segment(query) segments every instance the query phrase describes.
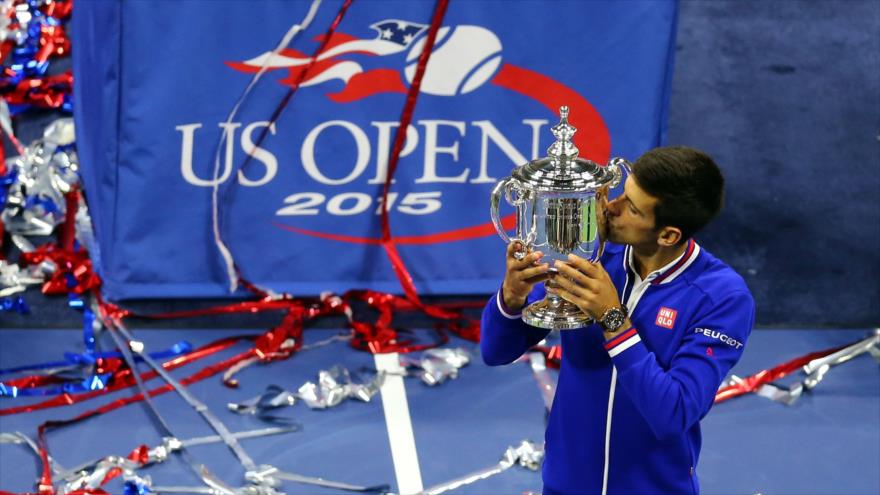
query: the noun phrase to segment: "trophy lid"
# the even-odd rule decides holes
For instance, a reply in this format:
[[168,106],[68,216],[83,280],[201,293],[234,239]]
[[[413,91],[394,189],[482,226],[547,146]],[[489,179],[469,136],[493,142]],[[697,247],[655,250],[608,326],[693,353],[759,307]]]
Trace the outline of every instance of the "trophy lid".
[[597,190],[614,182],[614,175],[604,167],[592,161],[578,157],[579,150],[571,140],[577,129],[568,122],[569,107],[563,105],[560,109],[560,122],[550,129],[557,140],[548,149],[548,157],[537,159],[515,169],[511,175],[530,189],[545,192],[584,192]]

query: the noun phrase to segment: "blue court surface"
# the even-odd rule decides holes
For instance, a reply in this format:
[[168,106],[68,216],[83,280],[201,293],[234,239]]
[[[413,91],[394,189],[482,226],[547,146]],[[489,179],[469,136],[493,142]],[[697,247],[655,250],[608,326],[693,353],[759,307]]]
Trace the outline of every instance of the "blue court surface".
[[[698,473],[704,494],[880,494],[880,374],[877,361],[866,354],[833,368],[818,387],[789,407],[752,394],[717,405],[703,421],[704,440]],[[542,441],[545,417],[541,395],[527,363],[491,368],[481,363],[476,344],[455,339],[449,345],[469,348],[474,358],[456,379],[431,388],[415,378],[404,379],[421,480],[426,488],[497,463],[507,447],[525,440]],[[328,410],[311,410],[302,402],[278,412],[303,426],[300,432],[265,438],[242,440],[241,445],[257,464],[270,464],[284,471],[359,485],[389,484],[395,493],[398,488],[383,408],[379,394],[369,403],[348,401]],[[269,426],[255,416],[233,414],[225,405],[258,396],[271,383],[295,392],[306,381],[316,381],[318,371],[339,363],[351,370],[375,364],[372,355],[351,349],[345,342],[334,342],[265,366],[252,366],[239,373],[240,388],[225,388],[216,375],[188,388],[234,432]],[[157,446],[162,438],[142,402],[48,433],[50,452],[66,469],[97,457],[126,454],[139,445]],[[856,341],[869,331],[861,330],[755,330],[735,373],[744,377],[806,353]],[[0,369],[57,360],[65,351],[82,352],[80,331],[7,329],[0,331]],[[34,492],[39,465],[32,453],[22,445],[2,444],[0,448],[0,491]],[[0,433],[19,431],[35,437],[37,425],[48,419],[68,419],[81,412],[133,393],[134,387],[71,406],[0,417]],[[541,490],[541,474],[516,466],[493,477],[459,488],[454,494],[517,494]],[[155,398],[156,406],[178,438],[191,438],[215,433],[174,391]],[[231,486],[244,486],[244,469],[224,445],[216,444],[191,447],[190,454]],[[134,332],[150,352],[165,349],[183,339],[196,346],[236,333],[231,330],[140,330]],[[175,457],[139,472],[152,478],[153,485],[199,486],[199,482],[181,459]],[[178,378],[249,347],[244,341],[233,348],[172,372]],[[292,494],[343,492],[285,481],[281,491]],[[306,344],[337,334],[332,330],[306,330]],[[31,398],[0,398],[0,409],[33,402]],[[104,487],[111,493],[123,493],[119,478]],[[102,334],[103,348],[112,348],[110,337]],[[158,378],[147,383],[151,388],[162,383]]]

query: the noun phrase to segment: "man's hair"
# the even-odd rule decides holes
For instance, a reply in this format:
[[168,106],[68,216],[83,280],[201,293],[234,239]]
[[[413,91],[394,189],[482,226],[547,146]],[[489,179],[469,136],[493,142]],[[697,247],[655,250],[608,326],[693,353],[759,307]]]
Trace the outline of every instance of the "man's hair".
[[658,199],[655,209],[655,228],[674,226],[681,230],[683,243],[710,222],[721,210],[724,194],[724,179],[719,168],[711,157],[693,148],[678,146],[657,148],[645,153],[633,164],[632,173],[637,184],[649,194]]

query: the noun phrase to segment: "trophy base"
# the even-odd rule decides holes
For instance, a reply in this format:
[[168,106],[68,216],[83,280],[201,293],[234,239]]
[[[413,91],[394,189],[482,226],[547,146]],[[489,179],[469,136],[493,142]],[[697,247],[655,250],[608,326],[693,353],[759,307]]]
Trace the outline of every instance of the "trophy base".
[[549,298],[533,303],[524,309],[522,313],[522,320],[526,323],[535,327],[553,330],[569,330],[590,326],[594,321],[589,315],[585,314],[575,305],[567,301]]

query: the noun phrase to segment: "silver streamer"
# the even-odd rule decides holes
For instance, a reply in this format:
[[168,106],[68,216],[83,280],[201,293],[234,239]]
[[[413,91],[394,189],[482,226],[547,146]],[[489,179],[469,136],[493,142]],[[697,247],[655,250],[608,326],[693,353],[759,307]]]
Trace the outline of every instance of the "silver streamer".
[[[165,462],[172,453],[188,447],[223,442],[219,434],[183,440],[171,437],[165,437],[160,445],[149,449],[146,462],[141,463],[117,456],[110,456],[93,460],[79,465],[68,470],[60,470],[56,473],[58,477],[65,482],[65,490],[73,490],[85,487],[96,488],[88,484],[88,480],[97,479],[99,483],[103,478],[94,473],[99,472],[106,474],[106,467],[117,467],[126,472],[134,473],[134,471],[151,465]],[[241,432],[233,433],[234,438],[241,440],[300,431],[300,426],[288,426],[286,427],[273,427]]]
[[79,243],[89,254],[94,266],[101,266],[99,246],[95,240],[93,226],[86,201],[82,195],[78,200],[78,207],[75,218],[75,228],[76,238]]
[[[13,131],[11,117],[7,102],[4,98],[0,98],[0,130],[6,134],[12,142],[14,146],[21,146],[18,143]],[[5,34],[9,31],[4,30],[8,23],[9,19],[3,14],[3,18],[0,18],[0,44],[6,38]]]
[[36,266],[32,266],[22,269],[16,264],[11,264],[5,260],[0,260],[0,297],[6,297],[21,292],[25,291],[28,286],[43,283],[45,279],[45,270],[53,268],[54,263],[49,262]]
[[[7,41],[11,41],[17,46],[22,45],[28,37],[28,26],[33,17],[29,10],[26,3],[16,5],[14,0],[4,0],[0,6],[0,42]],[[19,27],[10,31],[13,16],[16,20]],[[5,107],[5,98],[2,103]]]
[[[28,286],[41,284],[59,268],[54,261],[47,259],[36,265],[32,265],[22,268],[5,260],[0,260],[0,297],[6,297],[26,290]],[[28,253],[35,250],[34,245],[22,235],[14,234],[10,238],[21,253]]]
[[[880,361],[880,329],[875,329],[869,336],[858,342],[829,355],[809,362],[802,369],[806,377],[802,380],[789,387],[782,386],[770,383],[762,385],[754,392],[758,395],[789,406],[795,404],[805,391],[812,390],[822,381],[829,370],[833,367],[846,362],[862,354],[868,353],[873,356],[876,360]],[[724,386],[741,383],[743,379],[733,374],[723,385]]]
[[287,391],[275,385],[269,385],[266,390],[262,395],[256,397],[240,403],[228,403],[227,406],[231,411],[240,414],[249,414],[257,416],[262,419],[268,421],[287,421],[287,419],[279,416],[273,416],[270,412],[283,407],[293,406],[297,400],[297,395]]
[[457,378],[459,369],[469,364],[471,358],[469,353],[463,348],[451,348],[430,349],[423,352],[418,360],[405,355],[401,355],[401,365],[412,371],[411,374],[418,376],[426,385],[435,386],[448,380]]
[[353,492],[380,493],[387,493],[390,487],[386,484],[371,486],[363,486],[331,481],[316,477],[309,477],[281,471],[274,467],[270,466],[261,466],[259,471],[247,473],[255,479],[251,482],[257,482],[264,477],[296,482]]
[[15,177],[7,192],[6,201],[0,212],[0,217],[11,235],[50,235],[56,226],[63,222],[66,209],[65,195],[79,182],[78,171],[79,167],[76,153],[72,148],[74,137],[73,118],[63,118],[55,121],[45,130],[43,138],[36,140],[24,149],[21,155],[7,159],[7,168]]
[[[220,186],[221,152],[224,148],[224,142],[227,138],[226,133],[222,133],[214,157],[214,162],[212,188],[212,230],[215,244],[226,266],[229,283],[229,292],[234,293],[238,286],[239,280],[232,253],[221,238],[220,225],[220,203],[219,198]],[[264,59],[259,70],[253,77],[227,116],[226,122],[227,126],[234,121],[239,109],[269,67],[269,61],[290,45],[293,40],[310,25],[316,14],[322,0],[313,0],[304,18],[298,23],[291,26],[271,53],[271,56]],[[273,291],[260,287],[265,292],[273,296],[278,296]]]
[[296,393],[287,391],[276,385],[269,385],[264,393],[256,397],[240,403],[229,403],[228,407],[231,411],[241,414],[251,414],[269,420],[277,421],[284,419],[268,413],[279,408],[293,406],[299,399],[312,409],[327,409],[338,405],[349,398],[364,402],[370,402],[378,392],[384,380],[384,374],[376,373],[368,380],[362,381],[359,374],[353,374],[343,367],[337,365],[328,370],[320,370],[317,382],[305,382]]
[[[372,377],[364,380],[361,373],[352,372],[338,364],[328,370],[320,370],[317,382],[308,381],[298,388],[296,392],[287,391],[276,385],[269,385],[263,394],[240,403],[228,403],[229,410],[241,414],[251,414],[270,421],[284,421],[283,417],[275,416],[270,413],[276,409],[295,405],[297,401],[303,401],[310,409],[327,409],[337,406],[349,398],[362,402],[370,402],[378,392],[384,381],[385,374],[372,369],[363,371]],[[407,370],[407,375],[418,377],[427,385],[434,386],[458,377],[458,370],[470,362],[471,356],[463,347],[453,349],[434,349],[426,350],[417,358],[405,355],[401,356],[401,365]]]
[[57,493],[64,494],[80,490],[92,490],[100,487],[103,481],[111,470],[118,469],[122,471],[122,475],[125,479],[138,478],[135,472],[140,466],[140,463],[123,457],[115,456],[109,456],[102,459],[89,471],[84,471],[74,476],[61,486]]
[[351,398],[363,402],[369,402],[378,393],[385,376],[381,373],[375,374],[372,379],[363,382],[352,380],[352,374],[345,368],[337,365],[328,370],[320,370],[317,383],[307,382],[298,389],[298,397],[304,401],[311,409],[324,409],[336,406],[346,399]]
[[539,470],[543,461],[544,453],[543,445],[524,440],[517,446],[508,447],[502,458],[497,464],[478,471],[473,472],[462,477],[430,487],[419,493],[423,495],[435,495],[447,492],[458,488],[496,475],[514,466],[519,466],[532,471]]

